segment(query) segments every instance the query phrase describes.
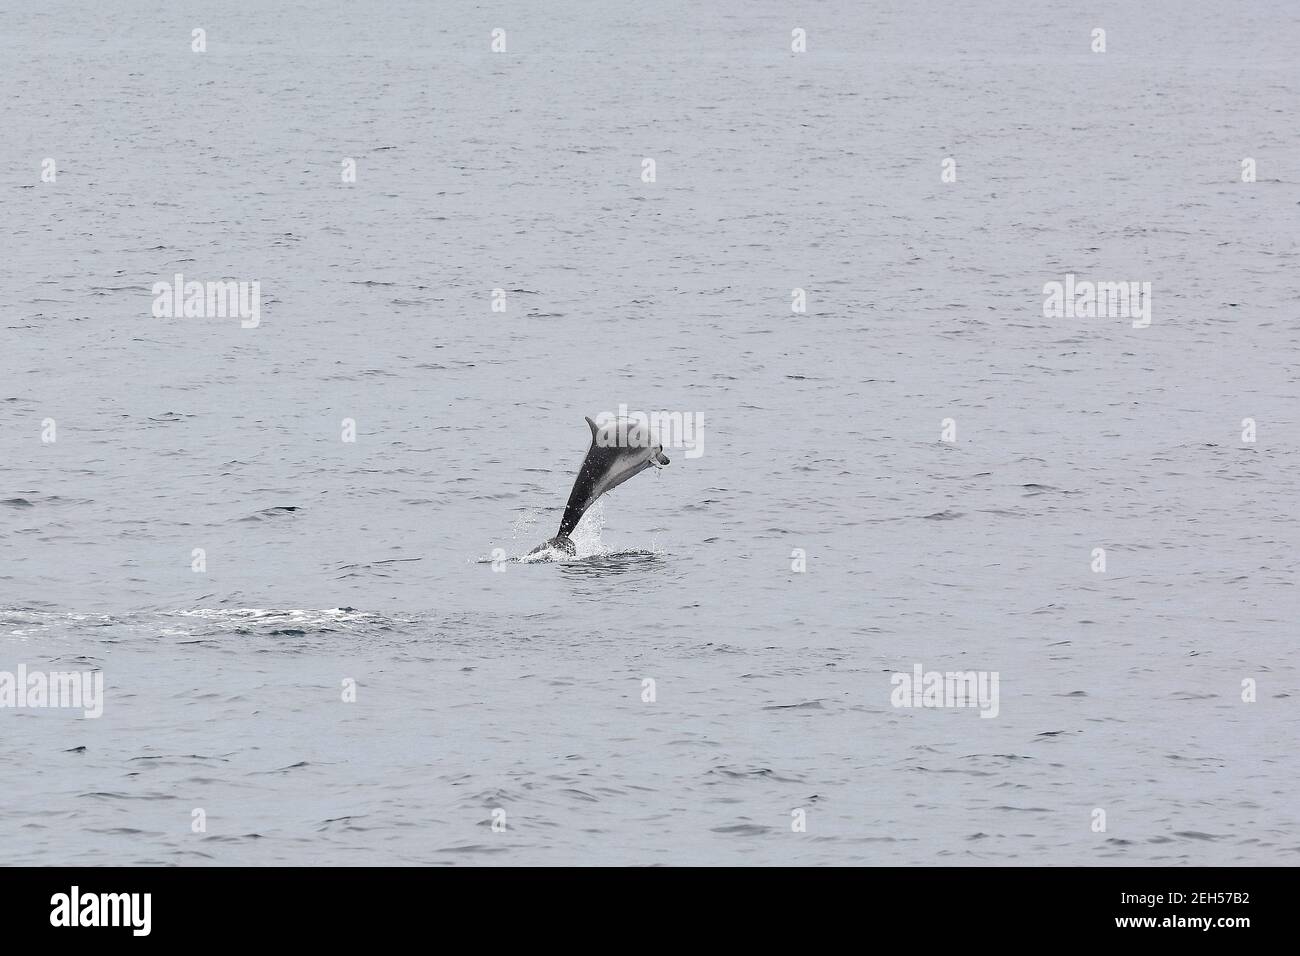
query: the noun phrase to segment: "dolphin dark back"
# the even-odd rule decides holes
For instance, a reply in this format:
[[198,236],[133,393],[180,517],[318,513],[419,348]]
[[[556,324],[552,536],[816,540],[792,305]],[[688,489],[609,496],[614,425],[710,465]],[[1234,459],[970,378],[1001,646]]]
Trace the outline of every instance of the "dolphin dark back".
[[[564,511],[558,533],[558,537],[568,537],[578,524],[593,500],[592,493],[596,479],[605,469],[605,463],[612,449],[598,447],[593,434],[592,443],[576,478]],[[602,458],[601,452],[606,453]]]
[[596,498],[652,466],[649,460],[624,471],[609,481],[598,492],[596,487],[598,480],[609,472],[609,462],[619,454],[621,449],[597,446],[595,437],[581,467],[566,505],[558,533],[562,537],[568,537]]

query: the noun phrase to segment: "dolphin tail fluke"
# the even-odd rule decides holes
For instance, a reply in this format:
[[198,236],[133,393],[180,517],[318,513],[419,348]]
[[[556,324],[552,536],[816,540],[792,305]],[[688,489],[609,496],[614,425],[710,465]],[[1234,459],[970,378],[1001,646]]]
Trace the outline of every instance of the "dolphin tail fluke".
[[534,548],[529,554],[529,556],[537,554],[549,550],[553,550],[564,554],[568,556],[576,556],[576,547],[572,539],[565,535],[559,535]]

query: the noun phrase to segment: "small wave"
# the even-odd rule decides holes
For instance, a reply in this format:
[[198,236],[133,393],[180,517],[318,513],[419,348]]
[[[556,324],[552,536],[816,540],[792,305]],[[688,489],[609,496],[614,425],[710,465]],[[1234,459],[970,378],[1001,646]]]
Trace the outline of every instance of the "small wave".
[[576,559],[571,558],[562,562],[562,569],[566,574],[603,573],[625,573],[637,570],[645,570],[662,565],[666,562],[663,552],[646,550],[625,550],[609,552]]
[[[212,625],[215,631],[230,630],[253,630],[268,636],[304,636],[309,633],[367,630],[377,627],[388,628],[392,622],[384,616],[347,607],[328,609],[197,608],[170,612],[170,616],[199,621]],[[214,633],[204,629],[203,634]],[[195,636],[196,632],[192,632],[187,636]]]
[[750,823],[736,824],[711,828],[714,833],[739,836],[761,836],[774,831],[774,827]]
[[823,709],[822,699],[816,699],[793,704],[777,704],[764,706],[762,710],[794,710]]
[[236,520],[243,522],[249,522],[269,520],[283,517],[290,516],[301,510],[299,506],[274,506],[276,507],[267,508],[250,515]]
[[122,623],[122,619],[106,614],[89,614],[29,608],[6,607],[0,609],[0,627],[14,628],[8,632],[11,636],[24,637],[50,629],[62,629],[70,627],[108,627]]

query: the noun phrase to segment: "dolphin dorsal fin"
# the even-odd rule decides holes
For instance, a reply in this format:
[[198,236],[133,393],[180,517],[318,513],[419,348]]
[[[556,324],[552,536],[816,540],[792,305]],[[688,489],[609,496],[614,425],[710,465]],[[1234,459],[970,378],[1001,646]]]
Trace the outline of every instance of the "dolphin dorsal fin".
[[597,432],[597,426],[593,419],[589,417],[585,417],[585,422],[589,425],[592,434],[592,438],[595,439]]

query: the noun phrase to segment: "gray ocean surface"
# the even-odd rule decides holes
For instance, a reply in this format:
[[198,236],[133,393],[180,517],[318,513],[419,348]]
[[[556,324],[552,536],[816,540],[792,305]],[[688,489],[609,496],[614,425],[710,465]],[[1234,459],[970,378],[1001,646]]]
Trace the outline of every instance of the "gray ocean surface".
[[[689,3],[223,3],[5,2],[0,40],[0,670],[103,671],[104,711],[0,708],[0,841],[10,864],[1294,864],[1300,861],[1296,549],[1300,539],[1300,315],[1300,6],[1290,2]],[[704,453],[634,479],[601,501],[580,527],[575,561],[491,564],[551,537],[590,437],[582,417],[619,407],[702,415]],[[176,275],[261,282],[261,326],[223,318],[153,318],[151,286]],[[1043,285],[1065,277],[1152,282],[1153,320],[1043,318]],[[891,705],[891,675],[915,667],[1000,674],[1000,713]],[[1107,53],[1090,52],[1092,28],[1107,30]],[[793,28],[807,30],[808,52],[790,52]],[[807,290],[807,313],[791,313],[792,289]]]

